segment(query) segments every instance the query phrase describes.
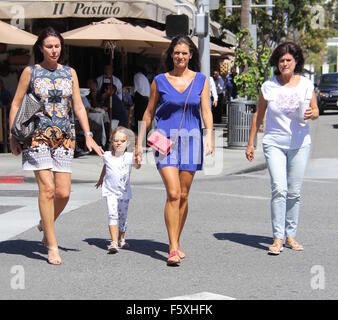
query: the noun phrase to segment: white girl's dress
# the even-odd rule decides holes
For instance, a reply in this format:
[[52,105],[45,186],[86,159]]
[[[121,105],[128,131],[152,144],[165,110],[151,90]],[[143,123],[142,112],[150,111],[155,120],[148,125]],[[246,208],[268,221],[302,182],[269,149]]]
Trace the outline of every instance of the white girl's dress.
[[130,185],[130,175],[133,162],[133,153],[129,152],[126,152],[122,155],[118,157],[113,156],[111,151],[106,151],[103,156],[103,161],[106,166],[106,172],[103,180],[102,191],[102,196],[106,198],[106,200],[108,211],[108,225],[117,225],[122,232],[125,232],[127,227],[127,218],[129,202],[132,196]]

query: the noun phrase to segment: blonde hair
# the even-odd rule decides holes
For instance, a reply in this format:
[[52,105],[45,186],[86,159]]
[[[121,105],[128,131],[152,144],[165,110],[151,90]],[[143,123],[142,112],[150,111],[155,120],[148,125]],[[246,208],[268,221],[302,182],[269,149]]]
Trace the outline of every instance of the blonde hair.
[[117,132],[120,132],[126,135],[127,139],[127,147],[126,151],[130,152],[134,152],[133,151],[135,147],[135,135],[133,131],[129,129],[122,126],[119,126],[115,128],[111,131],[109,142],[110,142],[109,147],[110,150],[113,150],[113,141],[115,136]]

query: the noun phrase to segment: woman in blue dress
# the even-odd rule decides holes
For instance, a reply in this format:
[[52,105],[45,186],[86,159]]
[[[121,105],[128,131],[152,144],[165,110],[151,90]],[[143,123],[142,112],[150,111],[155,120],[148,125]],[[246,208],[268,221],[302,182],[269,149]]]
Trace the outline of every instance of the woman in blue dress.
[[14,119],[25,94],[28,91],[33,93],[37,99],[43,102],[44,110],[36,114],[35,128],[33,136],[22,145],[10,134],[10,142],[11,150],[14,155],[22,154],[22,164],[24,170],[33,170],[35,175],[39,190],[39,195],[38,199],[41,219],[38,227],[40,231],[44,231],[43,244],[48,248],[48,263],[55,265],[60,265],[61,261],[54,229],[54,222],[64,209],[69,199],[71,184],[71,166],[75,144],[75,136],[72,130],[70,115],[73,109],[78,119],[86,137],[86,145],[89,151],[94,150],[98,155],[103,155],[103,150],[94,141],[90,130],[86,111],[81,99],[78,80],[75,70],[58,62],[64,51],[64,42],[61,34],[50,27],[42,30],[34,46],[35,65],[26,67],[23,71],[12,103],[9,120],[10,129],[12,127]]
[[[139,134],[138,161],[142,159],[143,150],[141,144],[155,116],[157,123],[157,129],[163,133],[175,143],[166,157],[155,152],[156,165],[166,189],[167,197],[164,213],[169,240],[169,255],[167,265],[179,265],[185,255],[180,246],[180,237],[188,214],[188,195],[196,170],[202,170],[203,160],[203,145],[200,113],[202,116],[207,133],[206,138],[206,154],[212,153],[214,148],[213,143],[213,124],[210,106],[210,96],[208,82],[205,75],[199,72],[200,68],[199,55],[196,47],[188,36],[177,36],[172,41],[164,56],[164,65],[167,72],[157,75],[152,83],[149,103],[143,116],[141,129]],[[186,99],[187,103],[180,130],[179,129]]]

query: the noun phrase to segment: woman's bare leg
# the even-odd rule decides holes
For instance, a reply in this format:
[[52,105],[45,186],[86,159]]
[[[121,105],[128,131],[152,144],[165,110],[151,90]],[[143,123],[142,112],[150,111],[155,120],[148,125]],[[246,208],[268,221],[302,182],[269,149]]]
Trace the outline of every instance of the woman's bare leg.
[[[39,190],[39,194],[38,201],[41,219],[43,224],[44,234],[46,238],[47,247],[50,248],[56,249],[58,246],[55,234],[54,225],[54,206],[55,188],[53,179],[52,174],[50,170],[40,170],[34,171]],[[49,260],[57,264],[61,263],[61,259],[58,250],[48,249]]]
[[[55,189],[54,196],[54,221],[57,221],[56,220],[62,212],[67,204],[68,203],[71,189],[71,173],[55,172],[54,173],[54,185]],[[42,240],[42,243],[46,243],[46,237],[44,236]]]
[[67,204],[69,200],[71,188],[71,173],[55,172],[54,173],[55,192],[54,207],[54,221],[57,219],[64,209]]
[[177,238],[178,244],[179,244],[182,231],[184,227],[187,216],[188,210],[188,197],[190,189],[195,173],[194,171],[180,171],[179,175],[181,192],[180,200],[179,215],[179,219],[178,240]]
[[165,219],[169,240],[169,251],[177,250],[178,246],[178,243],[179,217],[180,197],[181,193],[179,175],[179,170],[174,167],[169,166],[159,169],[159,171],[165,186],[167,194],[167,196],[164,213]]

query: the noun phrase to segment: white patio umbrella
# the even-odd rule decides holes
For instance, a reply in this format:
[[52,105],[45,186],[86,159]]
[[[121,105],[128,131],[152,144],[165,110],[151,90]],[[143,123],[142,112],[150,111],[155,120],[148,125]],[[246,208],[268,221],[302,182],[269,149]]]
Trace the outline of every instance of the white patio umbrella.
[[162,46],[171,42],[169,40],[146,31],[141,27],[114,18],[110,18],[99,22],[94,22],[86,26],[65,32],[62,35],[65,40],[65,44],[94,47],[105,47],[105,43],[108,41],[113,42],[116,47],[122,48],[128,51],[137,48],[145,48]]
[[[210,42],[210,54],[213,55],[217,56],[234,55],[234,50],[229,48],[220,46],[216,44]],[[143,28],[144,30],[169,40],[170,39],[166,37],[166,33],[165,32],[149,26]],[[147,48],[143,51],[146,53],[154,53],[156,54],[160,52],[159,48]],[[196,46],[197,48],[198,46],[198,37],[193,35],[192,40]],[[168,46],[167,44],[166,49]]]
[[23,30],[17,28],[9,24],[2,21],[0,21],[0,43],[2,43],[14,45],[18,45],[31,46],[36,42],[37,38],[37,36]]
[[[111,57],[111,64],[114,57],[114,49],[117,48],[122,49],[127,52],[137,52],[141,51],[145,48],[165,47],[171,41],[169,40],[146,31],[139,26],[113,18],[109,18],[99,22],[94,22],[86,26],[65,32],[62,35],[66,44],[79,46],[96,47],[101,47],[107,49],[109,49]],[[112,99],[110,99],[110,123],[112,123]]]

